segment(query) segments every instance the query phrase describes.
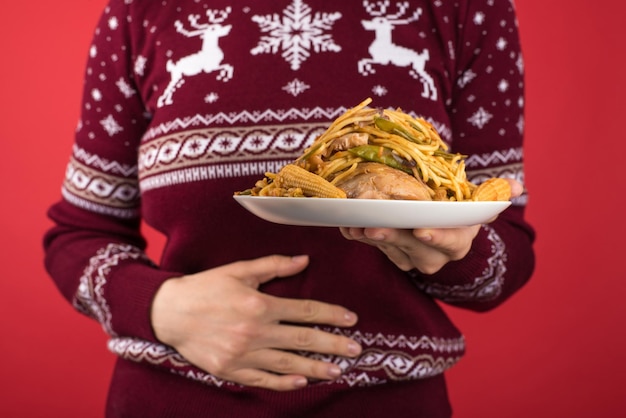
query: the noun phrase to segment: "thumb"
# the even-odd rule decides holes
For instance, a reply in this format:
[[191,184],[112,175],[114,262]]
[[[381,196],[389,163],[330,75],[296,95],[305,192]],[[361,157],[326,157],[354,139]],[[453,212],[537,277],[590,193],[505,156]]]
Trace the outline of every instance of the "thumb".
[[309,257],[306,255],[300,255],[291,257],[282,255],[271,255],[255,259],[236,262],[223,267],[228,268],[231,276],[243,281],[251,287],[256,288],[261,284],[268,282],[277,277],[285,277],[293,275],[302,271],[306,268],[309,262]]

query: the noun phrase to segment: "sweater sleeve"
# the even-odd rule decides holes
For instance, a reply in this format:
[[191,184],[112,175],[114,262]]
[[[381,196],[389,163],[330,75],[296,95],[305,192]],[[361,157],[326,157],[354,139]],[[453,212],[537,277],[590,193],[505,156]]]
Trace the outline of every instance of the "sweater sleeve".
[[87,63],[80,121],[76,130],[75,141],[62,187],[62,198],[49,209],[48,215],[54,224],[44,236],[45,266],[61,293],[79,311],[98,320],[106,332],[114,336],[124,335],[155,341],[150,322],[150,308],[153,297],[162,282],[178,273],[161,271],[144,255],[145,243],[140,231],[140,199],[137,174],[137,150],[148,121],[142,100],[134,83],[132,62],[133,58],[128,35],[125,23],[113,16],[126,16],[124,1],[113,0],[105,9],[95,32]]
[[[466,2],[465,9],[459,12],[457,43],[454,47],[455,63],[452,92],[449,106],[453,135],[452,149],[467,156],[467,173],[470,180],[477,184],[490,177],[510,177],[524,183],[523,149],[524,119],[524,69],[514,5],[512,1],[475,0]],[[472,310],[483,311],[496,307],[523,286],[531,276],[534,268],[534,232],[523,216],[527,199],[525,194],[513,200],[513,205],[500,215],[496,221],[481,227],[469,253],[464,259],[450,263],[434,275],[424,275],[412,270],[409,274],[423,291],[445,302]]]

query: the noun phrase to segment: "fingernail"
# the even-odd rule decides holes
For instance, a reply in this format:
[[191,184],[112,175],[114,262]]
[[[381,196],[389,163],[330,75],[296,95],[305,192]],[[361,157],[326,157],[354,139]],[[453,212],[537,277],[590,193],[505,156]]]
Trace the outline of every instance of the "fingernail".
[[351,312],[347,312],[344,317],[345,319],[348,323],[352,323],[356,322],[357,318],[357,316],[355,313]]
[[355,356],[359,354],[361,350],[361,348],[357,343],[353,342],[352,342],[348,344],[348,351],[350,355]]
[[432,238],[431,234],[421,234],[423,235],[419,235],[416,237],[422,241],[431,241],[432,239]]
[[335,378],[340,376],[342,372],[342,370],[337,366],[334,365],[329,367],[328,372],[327,372],[329,376]]
[[295,255],[297,256],[292,256],[291,261],[295,263],[298,263],[303,261],[307,259],[308,256],[306,255]]
[[302,377],[303,378],[299,378],[294,381],[294,386],[297,388],[302,388],[306,386],[307,386],[308,382],[306,378]]

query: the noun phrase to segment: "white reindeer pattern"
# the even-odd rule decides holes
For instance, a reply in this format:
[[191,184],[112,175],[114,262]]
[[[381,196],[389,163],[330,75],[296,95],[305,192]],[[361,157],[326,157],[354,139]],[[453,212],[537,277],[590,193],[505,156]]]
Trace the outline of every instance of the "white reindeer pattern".
[[[396,26],[408,24],[418,20],[422,12],[422,8],[417,8],[411,17],[402,19],[408,8],[408,2],[397,3],[398,12],[394,14],[386,14],[389,6],[389,0],[379,1],[375,5],[366,0],[362,3],[369,15],[374,17],[370,20],[365,20],[361,22],[365,30],[375,31],[375,38],[368,50],[372,58],[364,58],[359,61],[358,66],[359,72],[364,75],[376,73],[372,64],[386,65],[391,64],[401,67],[411,66],[409,72],[412,77],[421,81],[423,86],[422,97],[437,101],[437,92],[432,78],[425,70],[425,64],[430,58],[428,49],[425,49],[420,53],[405,47],[395,45],[392,40],[392,31]],[[378,9],[374,9],[377,4]]]
[[201,50],[196,53],[184,57],[175,62],[168,60],[166,69],[170,74],[171,80],[157,102],[158,107],[173,104],[172,97],[175,91],[182,86],[185,77],[195,76],[203,72],[208,73],[220,71],[215,79],[226,82],[232,78],[233,72],[232,65],[221,63],[225,56],[218,44],[218,39],[229,34],[232,25],[222,25],[232,8],[228,7],[224,10],[207,10],[208,23],[199,24],[200,15],[189,15],[188,20],[193,30],[187,30],[179,20],[175,22],[176,31],[189,38],[199,36],[202,40]]

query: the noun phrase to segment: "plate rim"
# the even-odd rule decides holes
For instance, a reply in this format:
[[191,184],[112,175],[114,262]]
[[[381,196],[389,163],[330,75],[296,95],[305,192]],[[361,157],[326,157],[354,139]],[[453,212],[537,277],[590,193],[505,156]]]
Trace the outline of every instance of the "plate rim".
[[[429,201],[403,200],[371,199],[352,199],[266,196],[238,195],[232,195],[237,202],[254,215],[267,221],[284,225],[305,226],[348,227],[369,227],[406,229],[427,228],[446,228],[461,227],[484,223],[496,216],[512,205],[511,201]],[[284,214],[268,213],[268,207],[281,201],[296,202],[300,204],[309,201],[324,202],[320,206],[327,206],[342,205],[351,209],[355,206],[383,207],[389,210],[394,207],[401,208],[403,212],[408,208],[418,208],[423,205],[436,210],[437,207],[441,208],[462,207],[480,208],[489,207],[488,215],[483,216],[479,213],[472,212],[471,219],[479,219],[471,222],[450,220],[442,221],[436,221],[428,220],[434,216],[422,216],[422,221],[416,218],[408,220],[402,219],[386,219],[379,221],[356,222],[346,221],[333,221],[331,216],[326,216],[312,220],[304,218],[293,212],[286,216]],[[252,202],[264,202],[261,206]]]

